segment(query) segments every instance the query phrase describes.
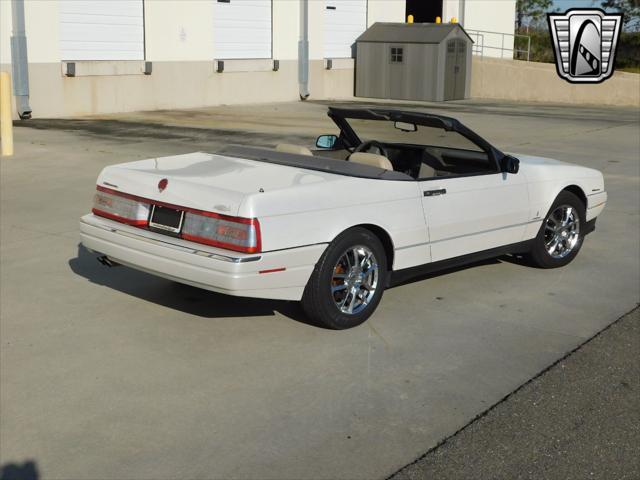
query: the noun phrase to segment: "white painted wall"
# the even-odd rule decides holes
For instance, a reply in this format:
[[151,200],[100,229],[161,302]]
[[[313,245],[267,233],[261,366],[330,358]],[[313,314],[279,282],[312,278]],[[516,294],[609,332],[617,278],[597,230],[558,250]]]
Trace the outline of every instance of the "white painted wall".
[[[213,59],[212,47],[214,35],[212,21],[214,0],[145,0],[145,40],[146,58],[151,61],[209,61]],[[61,61],[60,40],[60,0],[26,0],[25,7],[29,62],[34,63],[57,63]],[[453,16],[464,19],[463,26],[469,29],[513,33],[515,18],[515,0],[443,0],[443,20],[447,21]],[[299,0],[273,0],[273,58],[284,60],[295,60],[297,56],[297,45],[299,33]],[[325,58],[325,0],[309,0],[309,10],[310,59],[317,60]],[[404,22],[405,0],[367,0],[367,21],[368,27],[377,21]],[[10,0],[0,0],[0,63],[10,64],[11,8]],[[459,14],[461,5],[465,14]]]
[[297,60],[298,52],[298,45],[300,21],[299,19],[300,13],[300,2],[296,0],[273,0],[273,58],[281,60]]
[[[308,27],[309,37],[309,56],[310,60],[319,60],[324,58],[324,34],[325,16],[324,18],[325,5],[323,0],[309,0],[309,23]],[[292,3],[300,3],[296,0],[288,0]]]
[[[27,38],[28,57],[29,63],[39,63],[60,62],[61,58],[59,45],[60,37],[59,10],[59,2],[47,0],[25,0],[25,26]],[[2,32],[3,38],[5,34],[10,38],[12,29],[11,24],[11,7],[7,8],[8,16],[1,22],[8,22],[9,27],[6,32]],[[2,4],[10,4],[10,0],[0,0]],[[7,47],[10,53],[9,39],[7,40]]]
[[12,28],[12,24],[11,5],[10,1],[4,0],[0,0],[0,65],[9,64],[11,61],[11,57],[10,40]]
[[[501,32],[505,33],[514,34],[515,22],[516,0],[465,0],[462,4],[464,8],[464,27],[470,29]],[[460,0],[445,0],[448,4],[458,4]]]
[[325,0],[325,5],[324,18],[325,22],[324,31],[324,58],[352,58],[352,47],[356,38],[366,30],[367,26],[367,0]]
[[213,42],[212,17],[213,19],[213,2],[198,0],[153,0],[145,2],[145,25],[146,59],[150,61],[209,61],[213,59],[211,46]]
[[[457,0],[446,0],[446,6],[460,18],[460,7],[456,11],[454,3],[465,9],[462,17],[464,29],[496,33],[484,33],[482,38],[477,40],[484,41],[484,56],[503,58],[512,58],[512,52],[514,41],[516,0],[465,0],[461,2]],[[471,35],[472,39],[476,41],[476,35]],[[509,51],[501,51],[502,46]],[[500,33],[509,34],[504,36]]]
[[367,12],[368,18],[367,23],[370,27],[373,23],[380,22],[404,22],[406,6],[405,0],[368,0]]
[[461,14],[464,9],[464,0],[443,0],[442,18],[442,22],[445,23],[451,22],[452,18],[456,18],[460,23],[461,19]]

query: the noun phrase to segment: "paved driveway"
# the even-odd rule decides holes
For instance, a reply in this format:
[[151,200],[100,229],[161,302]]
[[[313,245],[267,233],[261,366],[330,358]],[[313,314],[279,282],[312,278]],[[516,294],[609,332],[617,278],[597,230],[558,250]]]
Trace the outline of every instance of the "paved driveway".
[[[1,409],[0,438],[2,464],[33,460],[43,478],[87,479],[296,478],[383,478],[420,455],[586,339],[635,306],[639,300],[640,121],[636,110],[555,107],[466,102],[429,107],[457,117],[505,150],[551,156],[604,170],[611,201],[575,262],[560,271],[536,270],[502,259],[424,279],[389,290],[373,319],[351,331],[333,332],[307,325],[295,303],[232,298],[176,284],[125,268],[106,269],[78,245],[77,219],[90,208],[96,175],[103,166],[124,161],[196,150],[214,150],[227,141],[275,144],[281,131],[299,142],[328,127],[321,104],[303,103],[148,114],[96,121],[33,121],[30,128],[16,128],[16,157],[1,159],[0,200]],[[230,125],[247,133],[224,132]],[[172,123],[181,127],[165,128],[157,123]]]

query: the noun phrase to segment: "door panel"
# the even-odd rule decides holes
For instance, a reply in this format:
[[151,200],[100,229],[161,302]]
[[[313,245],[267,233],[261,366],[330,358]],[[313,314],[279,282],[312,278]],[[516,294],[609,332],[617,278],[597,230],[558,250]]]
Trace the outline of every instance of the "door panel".
[[124,0],[120,2],[91,0],[62,0],[60,4],[60,48],[62,60],[73,60],[77,61],[88,60],[144,60],[144,17],[142,0]]
[[214,48],[213,59],[249,59],[272,58],[272,0],[215,0],[213,10],[214,16],[213,20]]
[[430,237],[432,261],[437,261],[485,250],[522,241],[529,214],[529,201],[526,183],[524,175],[498,173],[457,178],[441,178],[420,182],[424,193],[423,206]]
[[450,100],[454,98],[455,90],[455,80],[456,58],[456,47],[455,40],[448,40],[446,50],[445,73],[445,81],[444,100]]
[[367,0],[325,0],[325,6],[324,19],[325,23],[324,30],[324,58],[352,58],[352,47],[356,38],[366,30],[367,26]]
[[456,68],[454,94],[454,99],[463,99],[465,91],[466,69],[466,41],[459,39],[457,42]]

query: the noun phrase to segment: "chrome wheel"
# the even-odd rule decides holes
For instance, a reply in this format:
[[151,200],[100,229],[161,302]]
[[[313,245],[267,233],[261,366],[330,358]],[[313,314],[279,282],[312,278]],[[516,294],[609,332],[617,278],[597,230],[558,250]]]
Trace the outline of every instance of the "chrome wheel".
[[334,267],[331,280],[331,291],[334,302],[340,311],[347,314],[357,314],[364,310],[374,297],[378,285],[379,275],[377,259],[371,250],[364,246],[355,246],[343,253]]
[[560,205],[547,218],[545,224],[545,232],[544,237],[545,247],[548,253],[552,258],[559,259],[563,258],[570,254],[579,242],[580,224],[579,215],[575,208],[569,205]]

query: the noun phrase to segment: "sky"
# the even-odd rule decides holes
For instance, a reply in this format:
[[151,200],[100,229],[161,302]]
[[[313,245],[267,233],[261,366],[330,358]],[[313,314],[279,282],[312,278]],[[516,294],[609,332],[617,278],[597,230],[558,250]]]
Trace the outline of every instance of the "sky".
[[601,1],[599,0],[554,0],[553,4],[553,8],[556,8],[562,12],[566,11],[570,8],[583,8],[600,7]]
[[[556,9],[560,12],[564,12],[571,8],[602,8],[601,6],[602,0],[553,0],[553,4],[552,9]],[[639,26],[640,21],[636,19],[629,25],[624,28],[629,28],[632,30],[637,31]]]

